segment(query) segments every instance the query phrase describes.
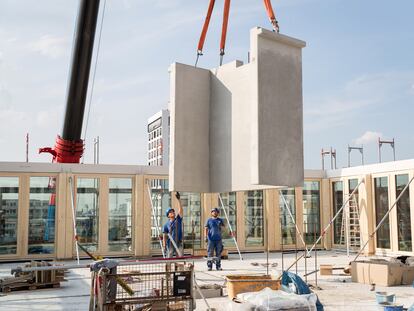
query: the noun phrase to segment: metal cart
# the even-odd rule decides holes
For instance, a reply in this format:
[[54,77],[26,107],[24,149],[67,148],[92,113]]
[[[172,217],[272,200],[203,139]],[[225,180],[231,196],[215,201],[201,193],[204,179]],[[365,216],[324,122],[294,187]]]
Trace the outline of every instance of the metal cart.
[[[180,260],[163,259],[161,260],[137,261],[123,261],[109,267],[104,265],[92,270],[92,282],[90,310],[110,311],[127,310],[141,311],[150,310],[158,310],[191,311],[195,309],[195,304],[193,292],[194,272],[193,262]],[[125,284],[132,290],[128,293]],[[124,282],[124,286],[119,285]]]

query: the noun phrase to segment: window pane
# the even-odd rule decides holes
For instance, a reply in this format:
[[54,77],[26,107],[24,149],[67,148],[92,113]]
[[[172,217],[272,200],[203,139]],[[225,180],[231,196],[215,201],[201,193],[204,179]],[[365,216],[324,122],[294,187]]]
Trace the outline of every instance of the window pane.
[[99,179],[89,178],[77,178],[77,195],[76,222],[77,234],[79,238],[79,242],[89,250],[92,251],[96,251],[98,247],[98,234],[99,230],[98,226],[99,222]]
[[[224,207],[227,213],[235,238],[237,239],[237,219],[236,196],[236,192],[232,192],[228,193],[220,193],[223,203]],[[223,220],[225,224],[224,229],[222,233],[223,245],[226,246],[236,246],[232,237],[230,229],[227,220],[225,216],[224,211],[222,211],[223,207],[221,203],[219,197],[218,199],[217,205],[221,211],[220,216]]]
[[53,177],[30,177],[30,193],[29,220],[28,253],[31,254],[50,254],[54,252],[55,230],[55,224],[56,194],[55,187],[56,179]]
[[184,247],[187,249],[197,248],[197,249],[201,248],[201,195],[197,193],[186,193],[181,193],[181,201],[184,212],[183,227],[184,225]]
[[[333,215],[336,215],[343,204],[343,183],[340,181],[336,182],[332,182],[333,205]],[[334,229],[334,244],[341,244],[341,236],[344,240],[345,238],[346,237],[342,237],[341,230],[342,232],[343,216],[343,211],[341,211],[338,216],[335,220],[333,225]]]
[[[376,222],[377,226],[384,216],[388,211],[389,206],[388,199],[388,177],[381,177],[379,178],[375,178],[375,200]],[[377,242],[377,248],[390,248],[390,232],[389,215],[382,224],[378,230],[376,234]]]
[[303,189],[303,210],[304,232],[304,239],[307,244],[313,244],[319,238],[320,232],[320,185],[319,181],[305,181]]
[[132,211],[131,207],[132,197],[132,178],[109,178],[109,212],[108,216],[109,220],[108,235],[109,251],[132,251]]
[[260,246],[264,245],[263,222],[263,191],[246,191],[245,194],[244,204],[245,206],[245,242],[246,246]]
[[358,179],[351,179],[348,181],[349,189],[349,194],[351,194],[356,188],[356,192],[355,190],[354,194],[356,202],[359,202],[359,189],[357,189],[357,188],[359,181]]
[[160,242],[159,240],[162,236],[162,228],[163,224],[167,221],[165,214],[166,210],[171,206],[171,200],[169,190],[168,180],[164,179],[155,179],[150,181],[150,186],[151,198],[153,206],[153,210],[151,212],[151,249],[160,249]]
[[[409,189],[407,189],[402,195],[397,203],[397,211],[398,233],[398,245],[400,251],[407,251],[412,252],[411,222],[410,209],[410,200]],[[403,175],[395,175],[396,185],[396,199],[400,195],[402,191],[409,181],[409,177],[407,173]]]
[[0,255],[9,254],[16,254],[17,246],[17,233],[18,201],[19,181],[19,177],[0,177]]
[[[281,229],[282,241],[283,244],[296,244],[296,228],[295,224],[296,220],[295,192],[294,188],[290,189],[281,190],[281,195],[279,196],[280,216]],[[286,206],[285,201],[288,205],[288,207]],[[290,214],[288,209],[288,208],[290,209]]]

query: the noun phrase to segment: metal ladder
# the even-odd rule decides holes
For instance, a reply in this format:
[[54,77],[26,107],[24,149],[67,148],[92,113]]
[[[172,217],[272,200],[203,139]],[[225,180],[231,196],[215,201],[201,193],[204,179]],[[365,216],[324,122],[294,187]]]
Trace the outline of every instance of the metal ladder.
[[360,219],[359,208],[357,200],[354,194],[350,197],[347,205],[343,212],[341,229],[340,244],[346,246],[347,249],[347,253],[349,253],[349,250],[359,250],[361,246],[360,225]]

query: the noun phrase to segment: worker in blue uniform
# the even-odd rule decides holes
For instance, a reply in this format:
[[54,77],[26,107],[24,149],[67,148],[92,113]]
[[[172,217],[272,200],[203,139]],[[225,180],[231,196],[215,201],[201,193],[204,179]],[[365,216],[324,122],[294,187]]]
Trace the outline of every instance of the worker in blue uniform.
[[213,267],[213,257],[216,257],[214,261],[215,261],[217,270],[222,270],[221,265],[221,254],[223,250],[222,235],[222,229],[225,225],[223,220],[218,217],[219,213],[219,209],[214,207],[211,211],[211,218],[208,219],[205,225],[205,234],[207,245],[208,260],[207,262],[208,270],[211,271]]
[[178,207],[177,214],[173,208],[168,208],[166,212],[166,216],[168,220],[163,227],[163,245],[165,252],[167,258],[171,258],[175,256],[179,257],[183,256],[183,210],[180,198],[179,191],[174,194],[178,201]]

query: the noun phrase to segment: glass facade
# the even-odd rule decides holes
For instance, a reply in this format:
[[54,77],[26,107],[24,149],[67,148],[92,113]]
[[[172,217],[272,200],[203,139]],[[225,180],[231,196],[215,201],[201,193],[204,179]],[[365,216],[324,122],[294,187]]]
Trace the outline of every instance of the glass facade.
[[28,252],[30,254],[50,254],[54,253],[55,232],[56,188],[56,178],[52,177],[30,177],[29,217]]
[[349,179],[348,182],[349,190],[349,194],[351,194],[355,189],[354,196],[354,197],[358,205],[359,199],[359,189],[356,189],[358,185],[359,181],[358,179]]
[[[279,197],[280,214],[281,234],[281,240],[282,244],[296,244],[296,225],[295,227],[296,219],[296,215],[295,192],[295,188],[290,188],[292,189],[281,190]],[[287,208],[289,208],[292,216],[290,214]],[[285,201],[288,205],[288,207],[286,206]]]
[[[332,182],[332,188],[333,210],[333,215],[336,215],[343,205],[343,183],[342,181]],[[334,236],[334,244],[341,244],[341,239],[344,239],[342,235],[342,227],[345,222],[343,210],[339,213],[338,217],[335,220],[333,224]]]
[[[398,236],[398,250],[412,252],[412,239],[410,207],[410,195],[408,187],[407,189],[401,196],[396,206],[397,212]],[[402,175],[395,175],[396,191],[396,199],[401,194],[403,190],[409,182],[409,177],[407,173]]]
[[109,190],[108,225],[108,247],[110,251],[132,251],[132,210],[131,206],[132,202],[132,178],[109,178]]
[[201,206],[201,195],[197,193],[181,193],[181,202],[183,209],[184,216],[183,221],[184,231],[184,248],[191,249],[193,248],[198,249],[202,247],[201,240]]
[[19,200],[19,177],[0,177],[0,255],[16,254],[17,250],[17,228]]
[[313,244],[317,240],[319,236],[321,231],[320,216],[320,181],[305,181],[303,189],[303,209],[304,239],[306,244]]
[[[380,224],[379,223],[388,211],[389,207],[388,188],[388,177],[380,177],[375,179],[375,207],[376,225]],[[390,221],[388,216],[377,231],[376,236],[377,247],[389,249],[390,247]]]
[[[167,218],[165,215],[166,210],[171,206],[171,198],[169,190],[168,179],[155,179],[150,181],[150,190],[152,203],[151,220],[151,249],[160,249],[160,240],[162,237],[162,227],[167,220]],[[149,190],[145,189],[146,193]],[[144,186],[147,187],[147,185]]]
[[264,212],[263,200],[264,196],[263,191],[259,190],[255,191],[246,191],[244,194],[245,225],[245,246],[264,246],[264,218],[263,220]]
[[76,214],[76,228],[78,237],[81,244],[91,251],[96,251],[98,247],[99,233],[99,178],[78,178],[77,181]]
[[223,207],[225,209],[232,229],[234,237],[237,239],[237,215],[236,196],[236,192],[232,192],[228,193],[221,193],[220,195],[222,200],[223,206],[222,205],[219,197],[218,200],[217,205],[221,211],[220,216],[223,220],[225,224],[225,227],[222,233],[223,241],[224,246],[236,246],[234,241],[229,227],[228,222],[225,216],[224,211],[222,211]]

